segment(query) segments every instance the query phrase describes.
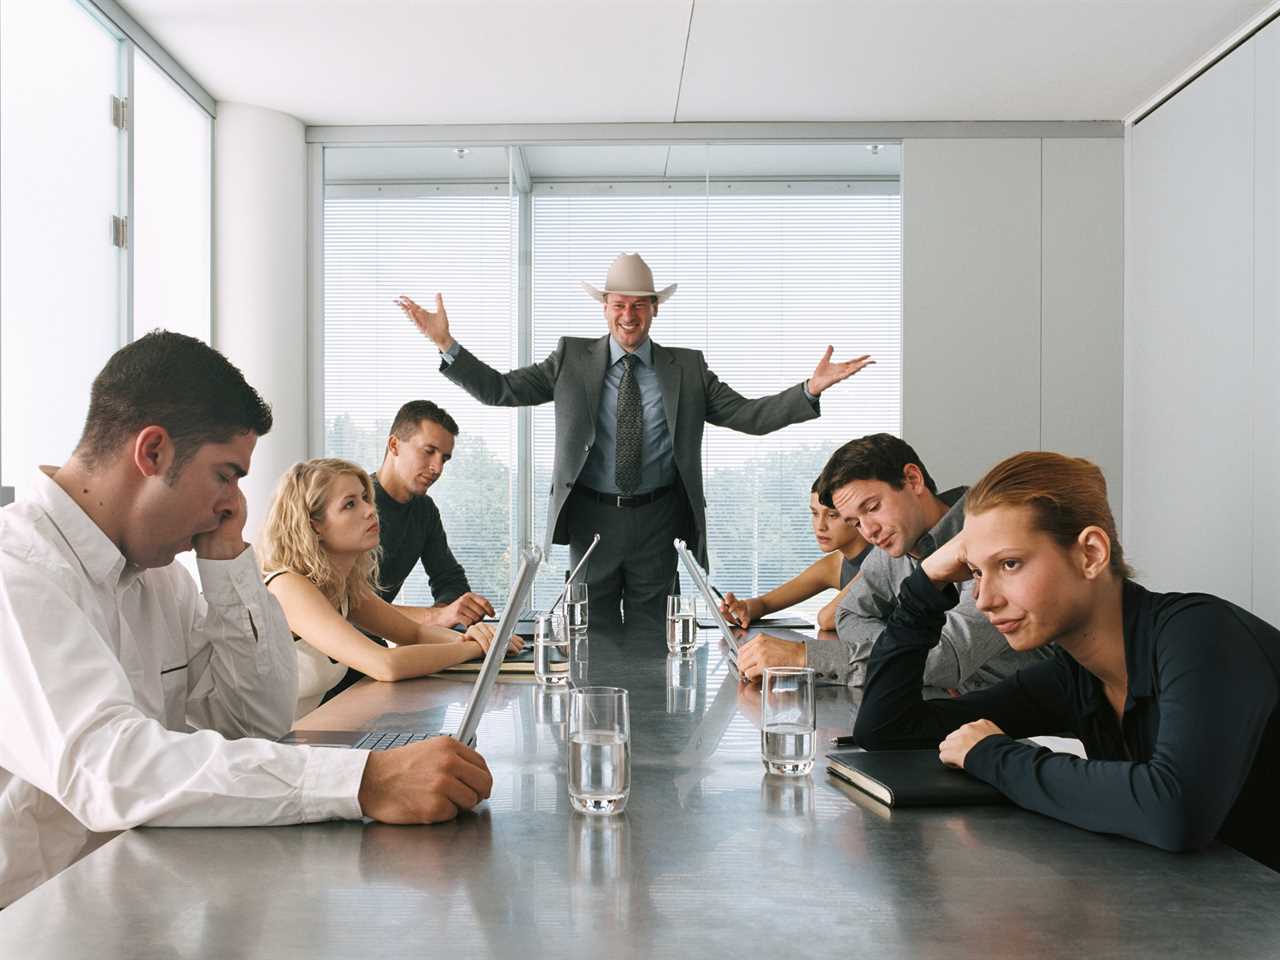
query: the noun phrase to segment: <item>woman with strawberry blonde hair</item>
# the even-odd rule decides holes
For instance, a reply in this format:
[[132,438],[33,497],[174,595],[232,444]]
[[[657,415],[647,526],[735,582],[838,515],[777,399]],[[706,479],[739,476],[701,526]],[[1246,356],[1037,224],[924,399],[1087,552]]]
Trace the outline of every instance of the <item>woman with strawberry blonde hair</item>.
[[[1017,454],[995,466],[968,494],[963,532],[927,558],[900,587],[899,604],[872,652],[854,734],[866,749],[938,747],[940,759],[997,787],[1018,805],[1087,829],[1122,835],[1172,851],[1199,848],[1216,837],[1278,871],[1280,862],[1280,630],[1225,600],[1207,594],[1150,592],[1134,581],[1120,548],[1102,474],[1093,463],[1048,452]],[[974,579],[977,606],[1017,651],[1054,645],[1054,658],[1027,667],[995,686],[954,699],[924,700],[921,695],[925,659],[957,594],[955,583]],[[1068,732],[1084,742],[1087,760],[1019,742],[1018,738]]]
[[[391,681],[426,675],[484,654],[493,639],[492,627],[475,623],[462,635],[444,627],[424,625],[410,619],[377,596],[379,526],[370,476],[358,466],[345,460],[326,458],[294,464],[280,480],[264,527],[261,559],[268,589],[280,603],[293,634],[299,661],[298,717],[317,707],[326,692],[341,681],[351,666],[376,680]],[[397,646],[386,648],[369,639],[361,630],[386,638]]]

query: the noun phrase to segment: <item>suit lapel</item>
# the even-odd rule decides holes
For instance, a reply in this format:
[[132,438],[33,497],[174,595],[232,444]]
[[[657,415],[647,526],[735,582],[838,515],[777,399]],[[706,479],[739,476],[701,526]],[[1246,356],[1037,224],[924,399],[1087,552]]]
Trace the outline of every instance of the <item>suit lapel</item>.
[[594,425],[599,405],[599,400],[608,365],[609,355],[609,336],[605,335],[588,345],[586,350],[588,361],[585,366],[584,384],[590,421]]
[[677,412],[679,408],[681,373],[673,354],[651,341],[653,362],[659,380],[668,429],[674,446],[676,432]]

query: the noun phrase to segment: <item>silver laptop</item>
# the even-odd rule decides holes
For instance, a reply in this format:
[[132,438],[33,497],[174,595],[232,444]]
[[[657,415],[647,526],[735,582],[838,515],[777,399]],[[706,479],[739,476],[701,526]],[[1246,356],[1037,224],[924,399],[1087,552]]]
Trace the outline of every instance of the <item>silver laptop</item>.
[[[457,731],[450,735],[468,746],[475,746],[475,733],[489,696],[496,681],[509,643],[516,628],[520,613],[529,601],[535,576],[543,558],[541,548],[534,546],[524,551],[503,615],[474,684]],[[379,750],[401,746],[439,735],[443,731],[340,731],[298,730],[283,736],[279,742],[315,746]]]
[[677,538],[674,542],[674,547],[682,563],[702,595],[707,612],[722,635],[730,651],[730,655],[736,667],[738,650],[741,640],[719,609],[723,598],[710,583],[708,576],[688,549],[685,541]]

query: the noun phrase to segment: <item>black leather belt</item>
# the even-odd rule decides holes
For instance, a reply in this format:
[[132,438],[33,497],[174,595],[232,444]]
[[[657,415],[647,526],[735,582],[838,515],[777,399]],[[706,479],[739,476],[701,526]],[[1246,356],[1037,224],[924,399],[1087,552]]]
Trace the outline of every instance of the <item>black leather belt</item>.
[[606,494],[575,483],[574,490],[589,499],[620,508],[643,506],[658,500],[667,495],[673,489],[673,485],[669,485],[644,494],[632,495]]

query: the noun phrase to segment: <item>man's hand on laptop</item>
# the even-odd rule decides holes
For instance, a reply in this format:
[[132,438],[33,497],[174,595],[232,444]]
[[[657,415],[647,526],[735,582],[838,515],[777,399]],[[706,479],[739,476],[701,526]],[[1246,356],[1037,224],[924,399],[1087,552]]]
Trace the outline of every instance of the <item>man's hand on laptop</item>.
[[730,623],[746,628],[752,620],[758,619],[764,615],[763,604],[759,598],[738,599],[732,592],[727,592],[720,607],[721,612]]
[[463,809],[470,809],[489,797],[492,786],[492,776],[482,756],[451,737],[441,736],[398,748],[369,753],[357,799],[365,816],[386,823],[432,823],[452,819]]
[[806,647],[801,643],[784,640],[761,633],[739,648],[737,660],[739,673],[746,681],[755,681],[761,679],[765,667],[789,666],[802,667],[806,665]]
[[486,598],[473,592],[467,592],[452,602],[437,608],[434,614],[437,623],[449,627],[457,625],[469,626],[486,618],[495,616],[494,607]]

